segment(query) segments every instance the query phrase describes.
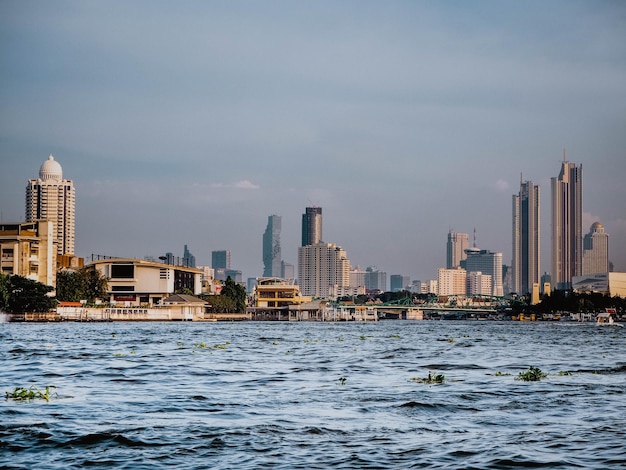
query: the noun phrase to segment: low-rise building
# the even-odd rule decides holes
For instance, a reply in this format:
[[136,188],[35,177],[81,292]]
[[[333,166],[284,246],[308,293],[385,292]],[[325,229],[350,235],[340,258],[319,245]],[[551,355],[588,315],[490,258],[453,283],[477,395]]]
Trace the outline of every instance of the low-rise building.
[[91,261],[87,266],[97,270],[108,279],[108,299],[102,299],[113,304],[120,304],[125,306],[158,305],[166,298],[175,293],[186,291],[198,296],[202,291],[202,279],[203,271],[196,268],[166,264],[157,262],[130,258],[104,258]]
[[54,234],[53,221],[39,220],[34,222],[18,223],[0,223],[0,273],[7,275],[18,275],[56,288],[57,250]]

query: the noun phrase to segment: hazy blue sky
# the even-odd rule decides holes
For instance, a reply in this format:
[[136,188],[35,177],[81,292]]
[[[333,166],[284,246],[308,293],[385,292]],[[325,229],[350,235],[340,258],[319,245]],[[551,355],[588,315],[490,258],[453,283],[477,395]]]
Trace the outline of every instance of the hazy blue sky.
[[478,247],[503,252],[505,264],[511,260],[511,196],[519,190],[520,175],[542,186],[542,267],[550,270],[550,177],[558,175],[564,147],[569,161],[583,164],[585,233],[593,221],[601,220],[610,236],[610,257],[618,270],[626,271],[626,1],[314,1],[0,1],[0,6],[0,207],[3,222],[24,220],[24,188],[51,152],[77,187],[77,255],[89,257],[92,253],[141,258],[171,252],[181,257],[186,243],[200,264],[210,264],[211,250],[231,249],[233,266],[249,277],[262,274],[262,236],[269,214],[281,215],[283,258],[296,266],[303,210],[310,204],[323,207],[323,239],[345,248],[353,266],[375,266],[387,272],[424,280],[436,277],[436,268],[445,264],[445,246],[448,229],[471,234],[476,227]]

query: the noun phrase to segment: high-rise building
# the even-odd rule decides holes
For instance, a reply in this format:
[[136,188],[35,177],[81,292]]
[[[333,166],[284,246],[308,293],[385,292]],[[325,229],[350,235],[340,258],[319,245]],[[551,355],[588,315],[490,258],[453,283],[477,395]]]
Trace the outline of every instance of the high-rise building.
[[365,276],[365,284],[366,290],[374,291],[378,290],[384,292],[387,290],[387,273],[379,270],[375,267],[371,266],[366,269]]
[[554,286],[558,289],[567,289],[571,288],[572,277],[581,275],[582,271],[582,165],[577,166],[572,163],[565,161],[565,154],[559,176],[551,178],[552,207],[551,216],[551,273]]
[[449,230],[447,242],[447,256],[446,269],[452,269],[461,266],[461,261],[466,259],[465,249],[469,248],[469,237],[467,233],[456,233]]
[[216,251],[212,251],[212,262],[211,267],[215,269],[222,269],[227,270],[231,268],[231,254],[230,250],[220,250]]
[[188,246],[184,244],[183,264],[184,266],[191,267],[196,267],[196,263],[195,256],[188,250]]
[[74,254],[75,244],[75,189],[72,180],[63,180],[62,166],[50,155],[46,161],[41,165],[38,179],[29,179],[26,189],[26,222],[34,222],[40,220],[50,220],[53,224],[53,240],[56,242],[57,255]]
[[350,262],[345,251],[340,247],[331,243],[319,243],[298,247],[298,277],[302,294],[319,298],[328,298],[335,288],[341,288],[348,287],[350,283]]
[[514,292],[524,294],[531,292],[534,283],[539,283],[540,278],[540,188],[529,181],[524,183],[520,182],[520,190],[518,195],[513,195],[512,219],[513,223],[512,232],[512,260],[511,287]]
[[582,275],[602,273],[609,272],[608,245],[608,236],[605,232],[604,226],[600,222],[596,222],[591,225],[590,232],[584,236],[583,243],[583,270]]
[[410,277],[402,275],[396,274],[390,276],[390,289],[392,292],[396,292],[408,289],[410,288]]
[[284,279],[290,279],[295,280],[296,276],[295,275],[295,268],[293,264],[287,263],[283,261],[281,263],[281,277]]
[[[442,296],[455,295],[466,295],[467,287],[467,274],[466,270],[459,267],[451,269],[440,268],[438,269],[437,290],[438,295]],[[434,284],[429,287],[434,287]]]
[[322,207],[307,207],[304,214],[302,216],[302,246],[314,245],[322,242]]
[[474,247],[466,250],[467,257],[466,262],[466,272],[480,272],[483,274],[491,276],[491,280],[492,290],[491,295],[500,297],[504,295],[502,279],[502,252],[494,252],[487,250],[482,250]]
[[479,271],[473,271],[467,273],[467,295],[491,295],[492,290],[491,275],[484,274]]
[[263,277],[282,277],[281,268],[281,246],[280,242],[281,222],[281,217],[277,215],[269,215],[266,229],[263,235],[263,262],[264,266]]

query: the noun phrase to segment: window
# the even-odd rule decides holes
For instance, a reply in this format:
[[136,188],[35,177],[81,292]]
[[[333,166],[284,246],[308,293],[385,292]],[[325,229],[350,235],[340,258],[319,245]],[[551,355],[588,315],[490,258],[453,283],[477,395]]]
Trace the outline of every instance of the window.
[[111,264],[111,279],[134,279],[134,264]]
[[111,286],[111,291],[114,292],[133,292],[135,287],[133,286]]

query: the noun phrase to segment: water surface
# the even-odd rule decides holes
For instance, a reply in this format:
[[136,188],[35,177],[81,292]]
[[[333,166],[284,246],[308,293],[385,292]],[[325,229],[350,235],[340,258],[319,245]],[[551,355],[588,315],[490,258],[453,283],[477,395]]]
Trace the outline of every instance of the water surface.
[[[388,321],[376,323],[102,323],[0,324],[0,391],[2,395],[17,386],[55,386],[58,396],[48,402],[0,400],[0,468],[154,468],[175,466],[189,468],[506,468],[523,467],[606,468],[626,466],[626,329],[589,324],[425,321],[421,322]],[[540,382],[521,382],[514,378],[533,364],[550,375]],[[429,372],[446,375],[444,384],[425,384],[412,379],[426,378]]]

